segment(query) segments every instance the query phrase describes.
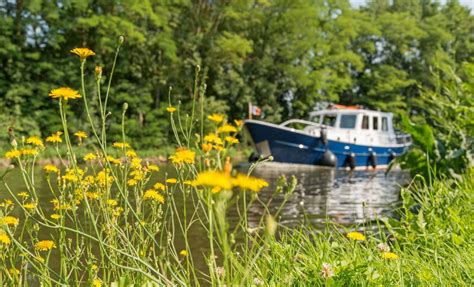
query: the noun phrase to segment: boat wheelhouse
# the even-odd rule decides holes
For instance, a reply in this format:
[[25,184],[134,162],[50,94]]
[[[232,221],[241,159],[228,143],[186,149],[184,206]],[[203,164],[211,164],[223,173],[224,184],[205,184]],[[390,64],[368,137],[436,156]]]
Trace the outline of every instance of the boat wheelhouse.
[[257,156],[273,156],[274,160],[279,162],[353,168],[385,167],[396,157],[406,152],[411,144],[411,139],[409,135],[397,133],[393,126],[393,114],[384,112],[369,110],[356,106],[332,105],[325,109],[311,112],[308,120],[292,119],[278,125],[255,120],[245,120],[245,126],[251,136]]

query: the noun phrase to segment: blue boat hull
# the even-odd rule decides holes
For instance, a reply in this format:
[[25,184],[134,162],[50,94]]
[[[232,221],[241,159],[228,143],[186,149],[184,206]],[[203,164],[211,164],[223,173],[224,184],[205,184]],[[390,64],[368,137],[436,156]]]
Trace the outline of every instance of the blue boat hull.
[[350,166],[348,158],[352,155],[353,159],[352,165],[359,168],[363,166],[367,168],[373,166],[373,158],[375,154],[375,158],[376,167],[386,167],[394,157],[401,155],[408,149],[408,146],[395,146],[391,147],[367,146],[328,140],[327,145],[325,145],[320,137],[312,136],[308,134],[275,125],[257,121],[246,121],[245,126],[250,134],[255,147],[258,154],[271,155],[276,162],[312,165],[321,165],[325,153],[328,149],[336,158],[335,166],[339,168]]

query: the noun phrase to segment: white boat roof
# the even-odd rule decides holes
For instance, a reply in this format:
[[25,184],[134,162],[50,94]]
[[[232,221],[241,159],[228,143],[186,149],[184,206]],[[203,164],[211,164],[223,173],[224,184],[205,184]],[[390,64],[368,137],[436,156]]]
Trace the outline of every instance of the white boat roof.
[[389,112],[384,112],[366,109],[366,108],[359,106],[352,106],[334,105],[330,105],[328,108],[310,112],[311,117],[312,116],[316,115],[331,114],[374,114],[388,116],[390,117],[394,115],[393,114]]

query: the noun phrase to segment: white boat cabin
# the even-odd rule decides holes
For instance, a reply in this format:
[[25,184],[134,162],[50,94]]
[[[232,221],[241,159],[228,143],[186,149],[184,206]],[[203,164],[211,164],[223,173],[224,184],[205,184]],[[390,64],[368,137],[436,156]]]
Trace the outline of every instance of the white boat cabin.
[[330,108],[312,112],[310,114],[309,121],[295,120],[290,120],[281,124],[283,126],[294,123],[305,124],[303,132],[316,136],[320,136],[321,128],[327,128],[327,138],[330,140],[352,144],[374,146],[406,146],[410,141],[409,136],[405,135],[396,134],[393,125],[393,114],[384,112],[363,109],[356,106],[352,106],[332,105]]

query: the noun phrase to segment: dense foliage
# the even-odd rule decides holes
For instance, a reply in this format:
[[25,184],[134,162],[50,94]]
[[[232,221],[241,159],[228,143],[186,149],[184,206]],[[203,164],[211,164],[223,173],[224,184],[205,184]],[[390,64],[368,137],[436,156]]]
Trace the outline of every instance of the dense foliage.
[[[117,67],[120,83],[112,86],[110,102],[111,122],[119,122],[123,102],[129,102],[128,134],[136,140],[138,148],[160,147],[172,136],[165,119],[169,87],[174,86],[170,97],[175,104],[180,100],[191,103],[195,66],[200,65],[209,98],[206,108],[213,112],[227,112],[231,118],[244,118],[249,101],[262,107],[266,120],[279,121],[290,116],[304,116],[319,99],[396,111],[405,110],[416,111],[421,104],[418,86],[431,90],[447,70],[457,71],[461,64],[474,55],[474,16],[456,1],[449,1],[443,6],[438,1],[398,0],[372,0],[365,6],[355,9],[345,0],[308,0],[168,1],[141,1],[71,0],[64,1],[22,0],[10,1],[0,0],[0,131],[12,125],[19,134],[35,134],[43,136],[61,129],[53,102],[45,100],[50,90],[60,85],[74,85],[79,82],[78,71],[73,58],[62,57],[72,47],[85,46],[99,53],[87,64],[86,71],[93,71],[94,65],[104,65],[104,75],[108,75],[116,41],[119,35],[124,35],[126,39]],[[67,112],[78,118],[69,124],[77,130],[86,128],[85,110],[79,105],[73,103]],[[112,123],[107,129],[112,138],[120,134],[120,126]],[[92,105],[90,110],[97,111],[99,107]]]

